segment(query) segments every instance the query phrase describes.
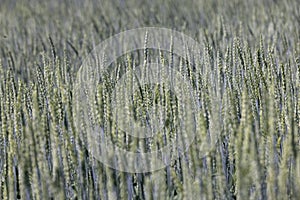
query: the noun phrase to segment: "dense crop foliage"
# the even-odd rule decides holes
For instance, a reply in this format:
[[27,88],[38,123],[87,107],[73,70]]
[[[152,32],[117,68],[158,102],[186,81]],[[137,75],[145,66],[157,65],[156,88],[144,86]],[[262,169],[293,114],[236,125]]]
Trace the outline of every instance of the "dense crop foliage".
[[[274,0],[226,1],[130,1],[50,1],[19,1],[1,0],[0,5],[0,199],[188,199],[300,199],[300,193],[300,95],[300,15],[299,4],[296,0],[278,1]],[[189,59],[186,66],[189,71],[186,76],[191,80],[200,104],[199,128],[195,139],[187,152],[162,170],[146,173],[125,173],[110,168],[93,158],[86,149],[82,136],[85,131],[78,131],[74,118],[73,93],[75,77],[83,58],[100,42],[110,36],[125,30],[145,26],[154,26],[171,28],[182,32],[197,40],[203,47],[198,59]],[[152,142],[146,141],[145,150],[160,147],[177,136],[173,131],[176,127],[175,119],[178,114],[178,100],[169,91],[165,91],[163,97],[149,98],[164,86],[151,87],[146,85],[140,88],[141,92],[135,92],[136,104],[133,109],[137,110],[135,117],[143,122],[145,109],[159,99],[164,103],[168,118],[169,134],[159,135]],[[214,148],[202,157],[200,145],[209,131],[211,117],[214,110],[210,96],[208,75],[192,69],[211,69],[216,77],[221,96],[219,103],[221,109],[218,129],[220,136]],[[98,86],[93,114],[101,124],[112,127],[111,121],[110,92],[115,84],[110,77]],[[139,142],[116,133],[114,129],[105,132],[119,145],[129,149],[134,148]],[[135,66],[135,55],[126,55],[118,60],[121,71]],[[171,63],[169,54],[158,52],[151,52],[160,58],[160,62]]]

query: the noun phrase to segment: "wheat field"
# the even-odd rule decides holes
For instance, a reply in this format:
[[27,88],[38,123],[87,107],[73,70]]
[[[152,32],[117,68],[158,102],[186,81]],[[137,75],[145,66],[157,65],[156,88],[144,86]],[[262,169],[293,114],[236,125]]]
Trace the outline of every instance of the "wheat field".
[[[58,0],[41,2],[33,0],[19,1],[1,0],[0,5],[0,199],[273,199],[300,199],[300,94],[300,9],[298,0],[257,0],[241,1],[237,0],[187,1],[138,1]],[[184,66],[199,103],[199,118],[195,137],[188,150],[182,156],[174,158],[170,164],[159,170],[145,173],[132,173],[120,171],[107,166],[92,156],[85,146],[86,125],[80,124],[80,130],[75,119],[74,92],[77,73],[85,57],[102,41],[119,32],[140,27],[164,27],[182,32],[198,42],[202,49],[197,58],[187,60]],[[163,86],[141,86],[134,96],[136,102],[133,109],[137,110],[136,119],[143,121],[145,117],[145,109],[152,106],[154,101],[162,101],[168,120],[168,129],[153,139],[137,141],[133,138],[129,138],[115,128],[111,118],[112,114],[111,93],[120,74],[116,73],[97,85],[97,93],[93,97],[96,102],[91,112],[99,124],[103,125],[105,133],[115,143],[121,147],[134,150],[141,144],[146,151],[164,146],[178,137],[176,130],[183,129],[175,121],[183,114],[179,111],[180,101],[169,91],[165,91],[151,100],[150,96],[161,91]],[[158,56],[160,61],[170,66],[172,62],[172,47],[169,52],[150,51],[124,55],[115,62],[116,70],[127,70],[138,64],[137,59],[140,54]],[[220,96],[217,103],[220,107],[218,115],[214,115],[214,101],[211,97],[209,74],[202,73],[201,69],[210,69],[215,75]],[[203,154],[201,145],[212,128],[218,131],[218,137],[214,146]],[[218,127],[211,126],[212,116],[218,116]],[[180,151],[174,144],[173,151],[176,155]]]

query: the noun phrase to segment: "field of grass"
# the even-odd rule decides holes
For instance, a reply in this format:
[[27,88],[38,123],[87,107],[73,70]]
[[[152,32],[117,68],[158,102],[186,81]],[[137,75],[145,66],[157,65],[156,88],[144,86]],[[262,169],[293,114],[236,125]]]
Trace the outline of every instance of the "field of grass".
[[[57,0],[40,2],[36,0],[0,0],[0,199],[272,199],[300,199],[300,193],[300,2],[296,0],[251,0],[247,1],[235,0],[140,1],[130,0],[101,1],[97,0]],[[187,152],[173,159],[171,164],[159,170],[145,173],[132,173],[120,171],[107,166],[93,157],[86,147],[86,124],[78,124],[75,118],[74,93],[76,78],[84,58],[102,41],[122,31],[141,27],[164,27],[184,33],[198,42],[202,48],[197,57],[185,61],[186,77],[190,80],[199,103],[199,118],[194,139]],[[96,100],[91,114],[116,145],[133,151],[142,145],[146,152],[171,143],[183,127],[178,126],[176,119],[180,118],[180,101],[168,91],[160,97],[168,117],[168,128],[154,138],[138,141],[125,135],[115,128],[111,118],[112,112],[111,92],[116,84],[119,73],[97,84],[97,94],[92,97]],[[114,65],[118,72],[133,67],[140,53],[149,56],[158,56],[160,61],[172,67],[172,47],[169,52],[143,51],[121,56]],[[134,95],[136,102],[133,109],[138,110],[141,115],[135,115],[136,119],[142,121],[145,117],[145,110],[157,100],[148,97],[159,90],[142,85]],[[212,148],[204,152],[201,145],[213,130],[218,132],[218,137]],[[220,99],[211,98],[212,87],[208,72],[213,72]],[[180,153],[174,142],[173,154]],[[216,128],[212,125],[215,115],[218,121]],[[216,115],[214,100],[220,107]]]

